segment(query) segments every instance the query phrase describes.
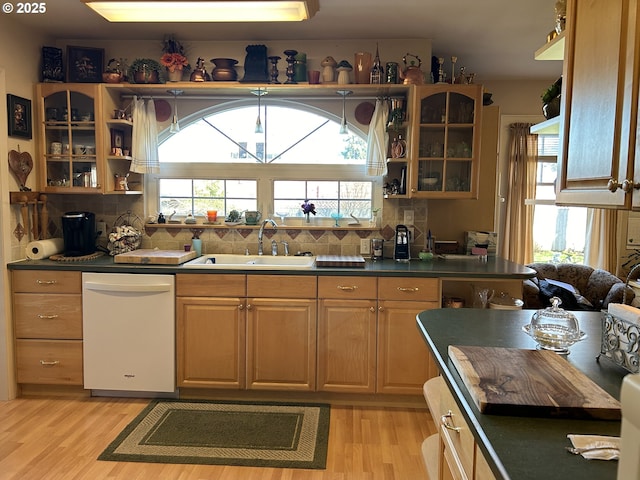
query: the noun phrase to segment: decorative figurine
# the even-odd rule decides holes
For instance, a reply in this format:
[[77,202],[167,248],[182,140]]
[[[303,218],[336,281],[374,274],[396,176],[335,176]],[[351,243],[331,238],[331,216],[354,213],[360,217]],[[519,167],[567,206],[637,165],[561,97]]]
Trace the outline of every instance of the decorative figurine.
[[269,81],[268,63],[267,56],[267,47],[264,45],[247,45],[246,50],[247,54],[245,58],[244,67],[245,73],[241,82],[248,83],[252,82],[257,83],[268,83]]
[[350,63],[346,60],[343,60],[338,63],[337,70],[338,74],[337,83],[341,85],[347,84],[351,83],[349,71],[350,73],[353,69]]
[[338,63],[331,56],[327,56],[322,60],[321,65],[323,67],[322,74],[322,83],[335,83],[335,69]]

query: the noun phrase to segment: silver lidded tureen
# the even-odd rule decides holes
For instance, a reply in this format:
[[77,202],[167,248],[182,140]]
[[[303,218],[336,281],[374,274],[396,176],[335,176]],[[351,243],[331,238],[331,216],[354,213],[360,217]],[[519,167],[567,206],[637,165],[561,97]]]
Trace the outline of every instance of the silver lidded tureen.
[[537,311],[533,314],[530,324],[523,326],[523,330],[537,342],[537,348],[547,350],[553,351],[559,354],[569,354],[569,348],[574,344],[586,338],[586,334],[580,330],[578,320],[575,315],[559,307],[561,300],[557,297],[551,297],[551,306]]

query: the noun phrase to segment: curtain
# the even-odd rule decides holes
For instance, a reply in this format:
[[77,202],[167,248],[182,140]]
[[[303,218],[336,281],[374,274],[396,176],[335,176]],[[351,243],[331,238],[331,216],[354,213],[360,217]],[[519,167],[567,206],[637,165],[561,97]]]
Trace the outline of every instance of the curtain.
[[133,139],[131,171],[144,174],[159,173],[160,171],[158,148],[158,134],[157,130],[155,106],[153,99],[144,100],[135,98],[132,103],[132,114],[134,122],[132,132]]
[[386,132],[386,127],[388,119],[388,105],[386,100],[381,99],[377,99],[375,107],[369,127],[367,144],[366,173],[369,176],[383,176],[386,172],[386,162],[387,144],[388,140]]
[[529,133],[530,123],[514,123],[509,126],[508,189],[506,200],[504,237],[501,241],[501,256],[516,263],[527,264],[533,262],[533,227],[534,205],[525,205],[525,199],[535,199],[536,189],[537,143],[537,135]]
[[618,212],[614,209],[609,209],[587,208],[587,225],[586,225],[587,237],[585,244],[584,263],[594,268],[600,268],[615,274],[618,262],[617,223]]

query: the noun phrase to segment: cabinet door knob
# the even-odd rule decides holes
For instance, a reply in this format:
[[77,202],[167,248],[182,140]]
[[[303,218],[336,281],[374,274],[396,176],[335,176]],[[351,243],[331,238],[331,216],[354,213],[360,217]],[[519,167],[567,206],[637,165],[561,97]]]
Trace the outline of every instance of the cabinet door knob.
[[447,413],[441,416],[441,423],[446,429],[457,432],[458,434],[461,430],[461,427],[456,427],[449,423],[449,420],[453,421],[453,413],[450,409]]
[[370,312],[373,313],[377,310],[374,309],[376,308],[372,306],[371,308],[370,306]]
[[385,311],[384,310],[384,309],[381,305],[379,308],[378,306],[378,311],[381,312]]
[[635,189],[640,189],[640,183],[634,183],[633,180],[627,179],[625,179],[622,184],[622,188],[625,193],[631,193]]
[[616,179],[612,178],[610,178],[607,184],[607,188],[611,193],[616,192],[620,185]]
[[238,308],[241,312],[244,308],[244,305],[243,304],[239,304],[238,307]]
[[251,304],[247,304],[246,308],[248,309],[246,310],[252,310],[252,306]]

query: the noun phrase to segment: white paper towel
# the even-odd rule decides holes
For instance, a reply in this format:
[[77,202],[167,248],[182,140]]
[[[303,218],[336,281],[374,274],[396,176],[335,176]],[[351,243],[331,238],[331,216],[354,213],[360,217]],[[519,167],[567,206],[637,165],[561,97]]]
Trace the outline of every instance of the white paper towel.
[[63,252],[64,248],[64,242],[62,238],[52,238],[43,240],[30,242],[26,248],[26,255],[28,259],[37,260],[45,259],[53,255]]

